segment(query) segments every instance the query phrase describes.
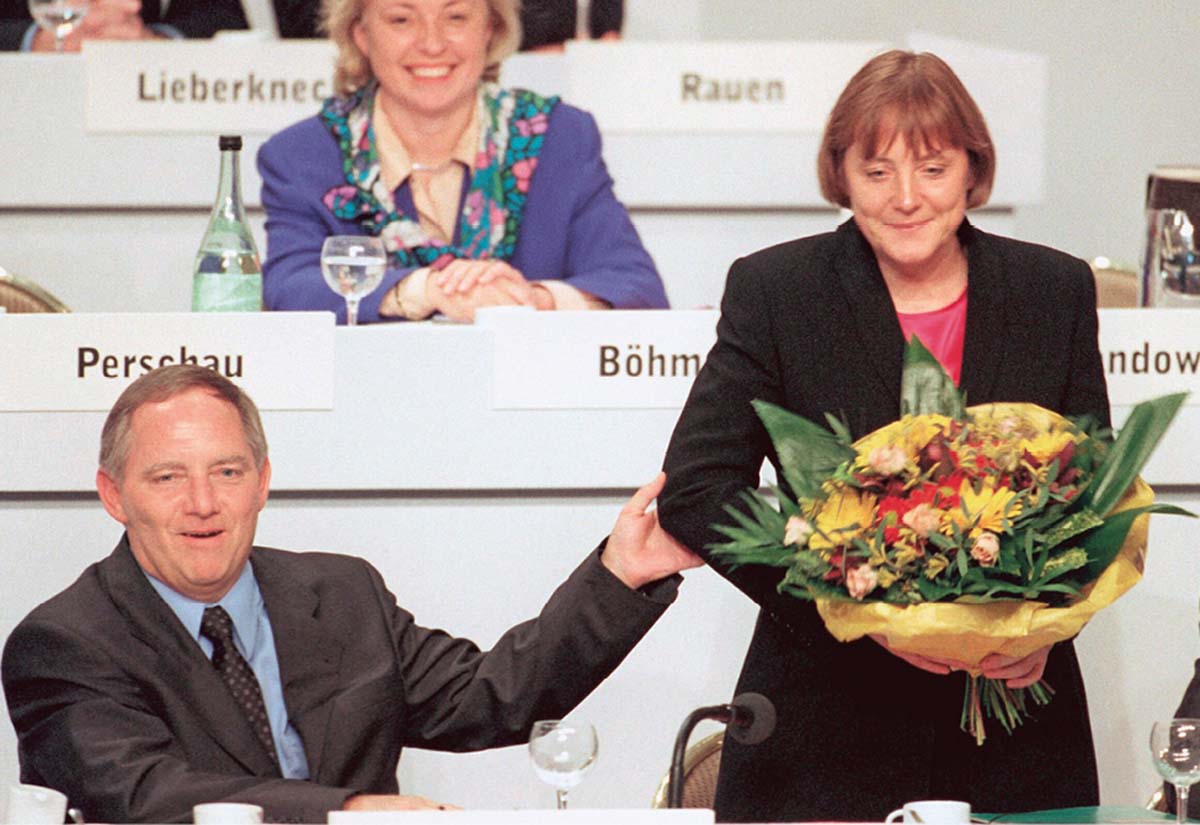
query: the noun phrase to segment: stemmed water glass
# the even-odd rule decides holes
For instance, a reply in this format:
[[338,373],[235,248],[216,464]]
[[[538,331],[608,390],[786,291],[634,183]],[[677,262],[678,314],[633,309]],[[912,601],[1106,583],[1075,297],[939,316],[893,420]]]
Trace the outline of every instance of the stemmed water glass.
[[1176,792],[1177,822],[1181,824],[1187,821],[1188,794],[1191,785],[1200,780],[1200,719],[1186,718],[1178,718],[1154,723],[1150,738],[1150,746],[1156,769],[1163,778],[1173,784]]
[[381,240],[377,237],[363,236],[329,236],[323,243],[321,254],[321,270],[327,285],[336,293],[344,297],[347,308],[347,325],[356,325],[359,302],[363,297],[373,292],[380,284],[386,269],[387,257]]
[[28,7],[31,15],[40,28],[54,35],[56,52],[63,52],[65,39],[79,24],[88,11],[89,0],[28,0]]
[[598,752],[597,736],[593,726],[585,722],[574,722],[570,720],[544,720],[535,722],[530,737],[529,748],[531,761],[535,772],[540,779],[555,788],[558,809],[567,809],[567,791],[578,785],[595,762]]

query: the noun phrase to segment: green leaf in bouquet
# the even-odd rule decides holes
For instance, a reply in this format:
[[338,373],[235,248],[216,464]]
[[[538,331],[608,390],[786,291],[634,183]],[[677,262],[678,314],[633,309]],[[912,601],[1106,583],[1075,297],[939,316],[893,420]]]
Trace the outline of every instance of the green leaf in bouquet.
[[1085,567],[1089,562],[1089,555],[1085,549],[1078,547],[1074,547],[1068,550],[1051,555],[1043,566],[1039,578],[1032,586],[1038,589],[1043,589],[1052,581],[1070,572]]
[[901,383],[901,415],[919,415],[931,413],[938,413],[957,419],[963,419],[965,408],[962,394],[936,358],[923,344],[917,336],[913,335],[905,347]]
[[830,563],[821,557],[819,553],[809,550],[805,550],[796,553],[793,558],[792,568],[797,575],[809,579],[821,579],[831,568]]
[[709,544],[707,549],[735,565],[756,563],[785,567],[789,565],[795,548],[784,545],[781,540],[785,533],[786,517],[769,502],[755,491],[745,490],[740,495],[748,513],[728,504],[723,509],[737,524],[713,524],[710,528],[730,539],[729,542]]
[[834,433],[782,407],[756,399],[752,403],[771,440],[779,460],[781,475],[794,494],[801,498],[813,498],[819,494],[822,482],[844,461],[854,458],[855,451]]
[[916,579],[916,587],[922,598],[928,602],[943,601],[958,591],[958,584],[944,579],[930,579],[923,576]]
[[960,550],[953,557],[959,576],[961,577],[966,575],[969,569],[970,558],[969,554]]
[[1118,502],[1140,472],[1186,398],[1188,393],[1176,393],[1140,403],[1134,407],[1096,472],[1090,484],[1080,495],[1080,505],[1091,509],[1098,513],[1107,515]]
[[1084,567],[1079,569],[1072,578],[1080,584],[1086,584],[1095,580],[1113,561],[1119,553],[1130,528],[1135,518],[1145,513],[1155,513],[1181,515],[1195,517],[1194,513],[1173,505],[1158,503],[1144,507],[1128,509],[1112,515],[1105,519],[1103,524],[1081,537],[1079,545],[1088,551],[1089,563]]
[[852,435],[848,427],[844,421],[830,413],[826,413],[825,417],[830,431],[845,445],[851,445],[854,440]]
[[1043,545],[1046,549],[1051,549],[1072,538],[1102,524],[1104,520],[1091,509],[1085,508],[1068,515],[1055,525],[1041,537]]
[[[820,598],[841,599],[847,599],[848,595],[844,588],[839,585],[825,581],[820,575],[816,575],[806,572],[803,564],[791,567],[780,582],[777,589],[780,593],[808,600]],[[825,569],[830,566],[825,562]]]

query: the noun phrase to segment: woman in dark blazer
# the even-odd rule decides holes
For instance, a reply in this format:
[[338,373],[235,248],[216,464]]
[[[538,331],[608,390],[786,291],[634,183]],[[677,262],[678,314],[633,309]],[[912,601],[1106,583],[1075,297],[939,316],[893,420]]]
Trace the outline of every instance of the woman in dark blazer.
[[[678,422],[664,463],[669,482],[659,505],[663,526],[699,553],[724,539],[711,525],[730,521],[722,506],[736,502],[739,491],[758,486],[762,460],[778,461],[749,402],[762,398],[820,422],[828,412],[844,418],[857,438],[899,417],[903,343],[915,329],[973,402],[1027,401],[1070,415],[1090,414],[1106,424],[1110,413],[1097,341],[1094,283],[1086,263],[1051,249],[983,233],[966,221],[965,210],[987,201],[996,162],[984,119],[952,70],[933,55],[893,51],[874,58],[849,82],[829,118],[818,163],[823,195],[854,213],[837,231],[771,247],[735,262],[728,275],[717,339]],[[709,556],[709,563],[762,607],[737,690],[761,692],[775,703],[779,722],[773,736],[756,747],[726,742],[716,804],[719,821],[879,820],[907,800],[940,798],[967,799],[976,811],[1004,812],[1099,804],[1095,757],[1080,671],[1070,641],[1017,660],[996,656],[984,660],[984,674],[1020,688],[1044,676],[1056,691],[1052,702],[1009,736],[995,723],[982,747],[959,729],[964,679],[954,663],[892,653],[872,638],[842,645],[829,635],[811,604],[777,593],[780,569],[730,566]]]

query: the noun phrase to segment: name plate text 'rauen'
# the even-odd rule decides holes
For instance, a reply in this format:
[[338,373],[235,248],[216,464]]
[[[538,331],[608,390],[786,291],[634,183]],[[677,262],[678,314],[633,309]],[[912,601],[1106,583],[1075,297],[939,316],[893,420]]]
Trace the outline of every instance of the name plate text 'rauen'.
[[[819,133],[841,89],[854,73],[887,45],[879,42],[822,42],[593,43],[574,41],[567,45],[568,100],[594,114],[604,134],[627,133]],[[620,81],[614,82],[616,68]]]
[[27,411],[107,411],[127,385],[154,368],[174,364],[194,364],[218,371],[246,390],[262,410],[327,410],[333,408],[334,316],[325,312],[297,313],[245,313],[33,314],[0,316],[0,352],[0,412]]

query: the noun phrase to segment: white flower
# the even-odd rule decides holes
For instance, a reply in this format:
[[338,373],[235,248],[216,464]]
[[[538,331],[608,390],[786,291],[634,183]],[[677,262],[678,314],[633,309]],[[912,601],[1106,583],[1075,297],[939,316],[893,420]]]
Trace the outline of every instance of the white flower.
[[868,463],[872,470],[881,475],[888,476],[896,475],[903,471],[909,459],[903,449],[899,445],[890,444],[872,449],[868,456]]
[[921,503],[903,514],[901,521],[919,536],[925,538],[937,531],[941,520],[941,512],[927,503]]
[[999,554],[999,539],[995,534],[988,532],[982,532],[975,540],[971,550],[971,555],[982,567],[990,567],[995,565]]
[[868,564],[862,564],[846,572],[846,583],[849,594],[854,599],[861,600],[867,595],[874,590],[878,583],[878,575],[875,569]]
[[813,532],[813,528],[807,520],[798,516],[793,516],[788,519],[785,527],[784,542],[785,545],[794,545],[801,548],[806,546],[809,538]]

